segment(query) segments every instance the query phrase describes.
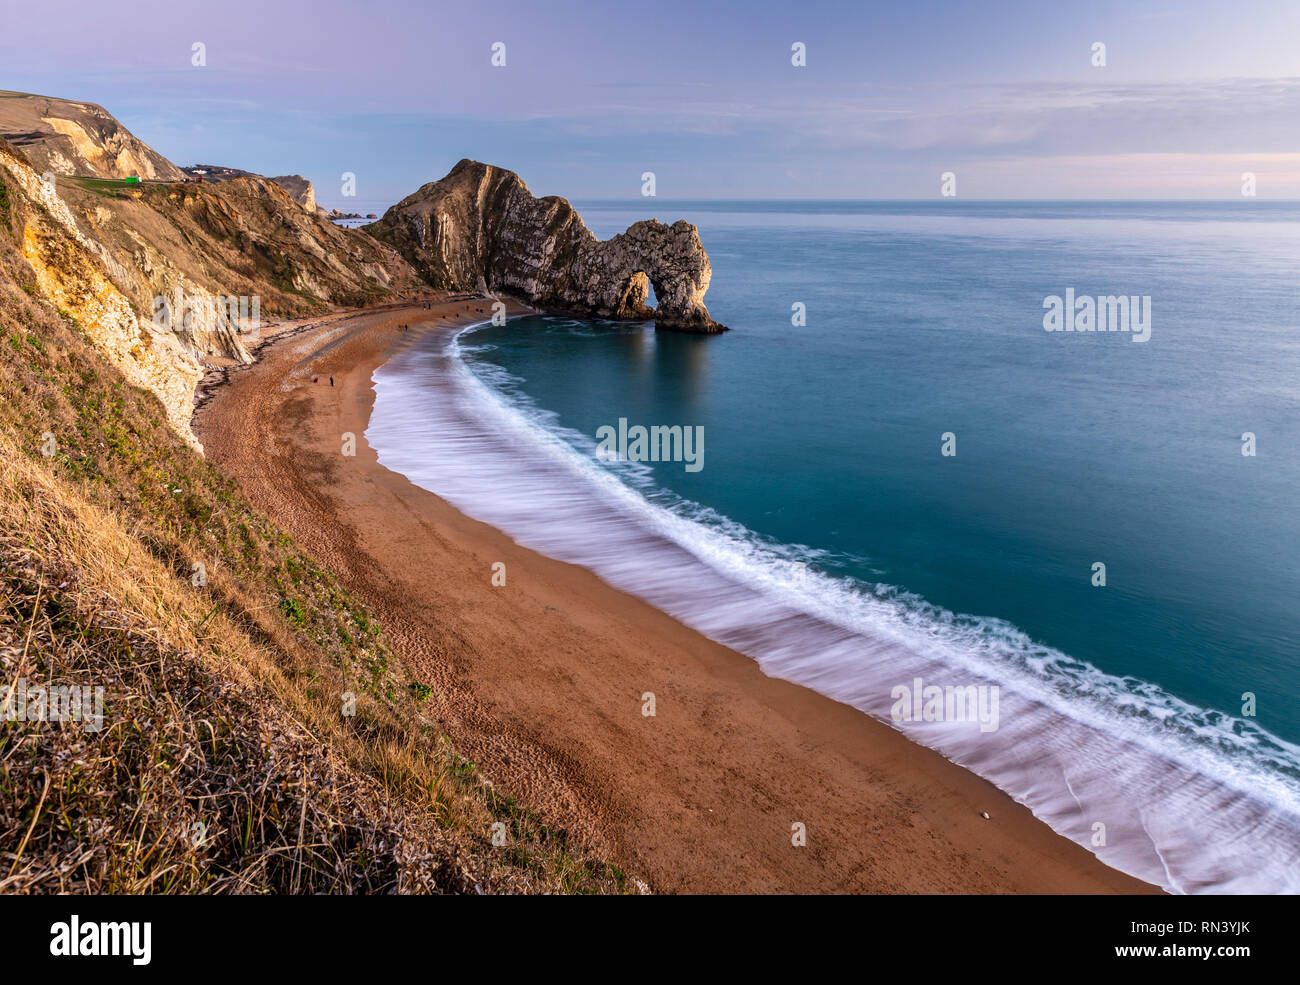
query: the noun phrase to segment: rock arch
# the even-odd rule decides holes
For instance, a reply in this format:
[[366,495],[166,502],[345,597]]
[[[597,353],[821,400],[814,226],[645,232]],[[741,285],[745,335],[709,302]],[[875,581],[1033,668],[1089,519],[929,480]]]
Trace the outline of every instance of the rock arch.
[[[535,198],[515,173],[467,160],[459,162],[445,178],[427,185],[397,205],[366,230],[397,248],[435,289],[471,290],[480,284],[516,296],[545,309],[615,318],[655,319],[657,327],[712,334],[726,329],[712,320],[702,300],[711,280],[711,266],[695,226],[683,220],[668,225],[652,219],[638,222],[606,241],[597,240],[567,201],[559,197]],[[656,308],[646,306],[649,285],[654,285]]]
[[655,314],[654,309],[647,304],[651,283],[645,271],[638,270],[631,273],[624,281],[618,291],[611,317],[624,318],[652,318]]
[[[610,316],[622,318],[654,317],[657,326],[692,331],[715,332],[725,329],[712,320],[702,300],[711,280],[711,266],[695,226],[682,219],[670,226],[655,220],[644,220],[606,241],[594,241],[579,259],[579,281],[585,275],[594,283],[610,284],[610,293],[598,292],[595,307],[609,310]],[[657,306],[653,311],[645,306],[649,285],[653,285]]]

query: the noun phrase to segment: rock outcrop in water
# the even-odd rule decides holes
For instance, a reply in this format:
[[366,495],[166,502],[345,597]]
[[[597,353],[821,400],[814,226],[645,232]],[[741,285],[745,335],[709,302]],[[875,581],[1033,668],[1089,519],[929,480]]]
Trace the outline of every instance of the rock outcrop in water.
[[[558,197],[535,198],[515,172],[463,159],[443,179],[427,184],[389,210],[380,221],[364,228],[377,238],[393,245],[435,289],[492,291],[516,295],[541,308],[619,319],[654,319],[658,327],[702,333],[724,332],[725,327],[713,321],[702,300],[711,280],[711,266],[695,226],[683,220],[669,226],[654,219],[638,222],[607,241],[597,240],[568,201]],[[650,284],[659,307],[646,307]]]

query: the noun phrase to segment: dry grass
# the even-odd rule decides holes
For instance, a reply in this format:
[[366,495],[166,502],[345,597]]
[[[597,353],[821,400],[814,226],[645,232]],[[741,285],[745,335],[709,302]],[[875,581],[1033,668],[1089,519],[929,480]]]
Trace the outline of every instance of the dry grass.
[[[162,408],[151,394],[131,387],[94,350],[77,324],[45,303],[12,244],[31,205],[0,171],[0,655],[4,679],[105,686],[105,729],[89,733],[74,723],[0,722],[0,892],[153,892],[622,891],[623,873],[587,855],[495,789],[458,755],[423,711],[420,690],[365,608],[244,501],[236,489],[166,427]],[[491,845],[492,825],[505,826],[507,846]],[[52,458],[40,453],[47,433],[58,446]],[[194,564],[205,565],[206,583],[193,584]],[[345,714],[345,695],[355,695],[355,713]]]
[[[380,785],[337,759],[329,746],[227,668],[215,668],[192,652],[172,650],[137,613],[122,611],[116,598],[90,588],[49,546],[21,546],[0,544],[0,561],[6,569],[0,592],[0,659],[5,679],[101,686],[107,693],[103,729],[90,733],[77,723],[11,722],[0,745],[0,803],[0,892],[397,892],[531,888],[473,857],[473,846],[413,812],[394,808]],[[68,531],[70,522],[50,518],[54,527]]]

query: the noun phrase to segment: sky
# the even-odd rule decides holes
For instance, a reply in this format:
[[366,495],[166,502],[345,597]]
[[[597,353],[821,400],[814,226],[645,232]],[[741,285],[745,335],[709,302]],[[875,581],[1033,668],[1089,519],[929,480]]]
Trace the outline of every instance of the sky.
[[[1128,0],[1117,2],[875,0],[623,3],[619,0],[499,2],[288,0],[132,0],[128,4],[9,0],[0,37],[0,87],[100,103],[149,145],[178,164],[215,163],[271,175],[299,172],[314,181],[321,204],[361,212],[381,210],[468,157],[516,170],[537,195],[558,194],[577,201],[638,198],[644,172],[654,172],[656,196],[667,199],[925,199],[939,197],[943,173],[953,172],[958,199],[1241,199],[1243,172],[1255,174],[1258,199],[1300,199],[1300,0]],[[343,197],[343,173],[355,174],[355,198]],[[794,44],[804,45],[806,65],[791,64]],[[493,65],[493,45],[504,44],[504,65]],[[1105,65],[1094,65],[1096,42],[1105,44]]]

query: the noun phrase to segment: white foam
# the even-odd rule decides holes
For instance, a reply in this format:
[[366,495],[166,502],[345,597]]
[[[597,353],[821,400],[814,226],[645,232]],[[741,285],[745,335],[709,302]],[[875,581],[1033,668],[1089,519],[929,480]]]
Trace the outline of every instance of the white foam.
[[[765,541],[732,521],[654,487],[646,467],[596,461],[593,438],[561,430],[550,413],[504,397],[465,366],[457,339],[432,335],[375,372],[375,407],[366,436],[382,463],[540,553],[584,566],[708,636],[753,657],[766,673],[802,684],[874,716],[998,785],[1061,833],[1091,850],[1107,864],[1175,892],[1294,892],[1300,889],[1300,749],[1249,723],[1192,706],[1150,683],[1119,678],[1033,641],[1005,621],[954,614],[889,586],[873,586],[808,570],[803,584],[793,584],[791,561],[817,562],[815,552]],[[991,684],[1001,688],[1000,729],[986,733],[973,723],[893,723],[890,690],[918,678],[942,685]],[[1094,844],[1097,823],[1105,824],[1105,845]],[[490,381],[498,387],[512,382],[500,374]],[[485,363],[478,372],[503,373]]]

